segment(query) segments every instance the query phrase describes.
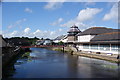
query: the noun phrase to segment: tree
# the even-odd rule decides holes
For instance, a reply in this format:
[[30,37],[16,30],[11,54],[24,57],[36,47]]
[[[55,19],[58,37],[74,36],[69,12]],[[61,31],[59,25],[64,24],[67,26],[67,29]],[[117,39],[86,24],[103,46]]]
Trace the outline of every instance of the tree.
[[35,37],[34,38],[35,40],[39,40],[39,38]]
[[43,40],[43,38],[40,39]]
[[63,45],[65,43],[61,41],[57,43],[60,45]]

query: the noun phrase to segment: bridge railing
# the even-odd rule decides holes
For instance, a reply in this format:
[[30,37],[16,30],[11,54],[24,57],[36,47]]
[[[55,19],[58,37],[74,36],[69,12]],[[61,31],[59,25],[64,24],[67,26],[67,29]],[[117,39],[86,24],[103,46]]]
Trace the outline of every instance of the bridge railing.
[[26,48],[39,47],[65,47],[62,45],[34,45],[32,46],[21,46],[21,48]]

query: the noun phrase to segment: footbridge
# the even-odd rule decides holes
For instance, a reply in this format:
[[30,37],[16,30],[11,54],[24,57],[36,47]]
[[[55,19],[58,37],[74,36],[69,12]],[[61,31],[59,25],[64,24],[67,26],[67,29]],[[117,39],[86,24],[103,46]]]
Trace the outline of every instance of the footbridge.
[[34,45],[30,46],[21,46],[21,48],[33,48],[34,47],[39,48],[43,48],[56,47],[65,47],[62,45]]

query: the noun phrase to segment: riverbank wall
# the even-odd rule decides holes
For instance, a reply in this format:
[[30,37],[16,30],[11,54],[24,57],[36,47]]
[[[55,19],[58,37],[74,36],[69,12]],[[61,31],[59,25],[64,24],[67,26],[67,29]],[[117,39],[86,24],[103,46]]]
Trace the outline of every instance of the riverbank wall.
[[[71,54],[72,55],[82,56],[92,58],[104,60],[117,63],[120,63],[120,59],[117,59],[118,55],[113,55],[103,54],[105,53],[98,54],[93,52],[89,53],[88,52],[78,51],[76,48],[72,47],[64,47],[64,49],[62,48],[57,47],[53,47],[50,49],[57,51],[62,51],[62,52]],[[63,50],[64,50],[65,51],[63,51]]]
[[17,47],[19,48],[11,47],[2,47],[2,68],[4,68],[17,56],[21,49],[22,48]]

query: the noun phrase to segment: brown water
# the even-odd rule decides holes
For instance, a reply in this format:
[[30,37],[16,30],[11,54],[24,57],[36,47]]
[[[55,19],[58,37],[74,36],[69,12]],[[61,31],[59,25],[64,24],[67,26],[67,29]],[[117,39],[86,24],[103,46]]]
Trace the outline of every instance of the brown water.
[[59,52],[46,49],[42,48],[31,48],[32,52],[29,55],[29,57],[24,58],[21,56],[7,68],[3,72],[3,77],[6,78],[117,78],[118,76],[118,64],[109,62],[107,61],[95,59],[84,57],[71,55]]

